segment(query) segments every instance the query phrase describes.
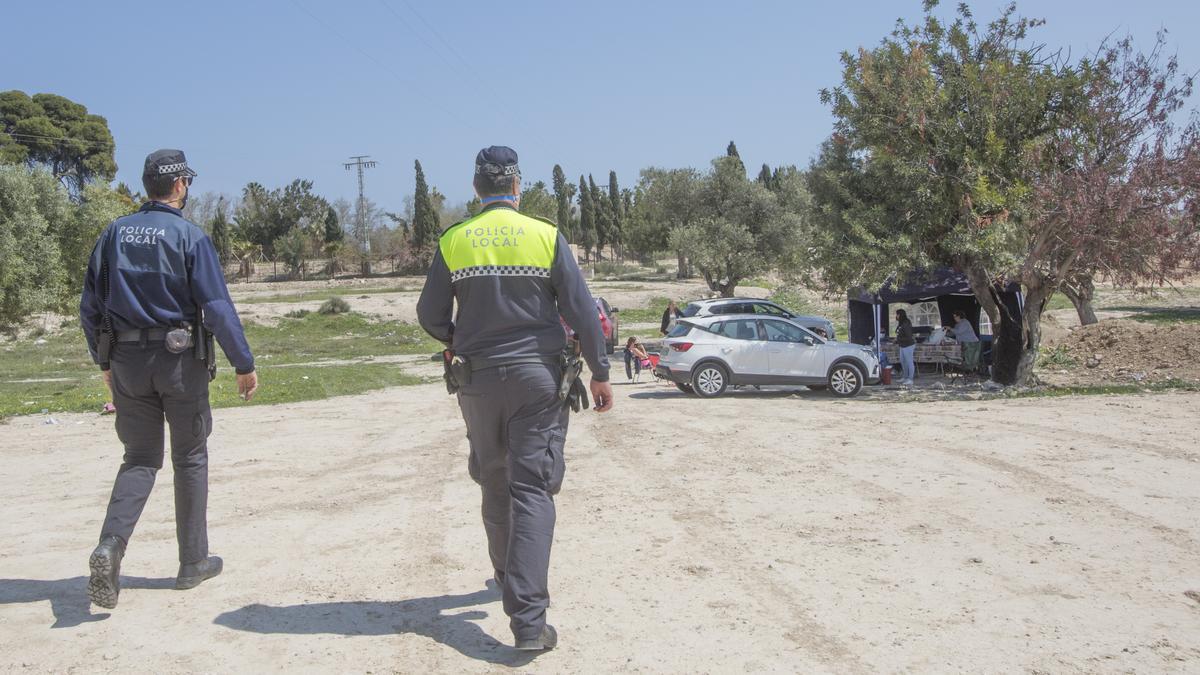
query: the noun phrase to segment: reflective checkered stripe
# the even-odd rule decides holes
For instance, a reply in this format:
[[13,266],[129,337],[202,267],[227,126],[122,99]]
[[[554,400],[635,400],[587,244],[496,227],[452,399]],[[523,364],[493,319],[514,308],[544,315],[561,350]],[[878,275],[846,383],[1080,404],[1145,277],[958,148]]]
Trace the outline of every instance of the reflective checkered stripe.
[[487,265],[483,266],[470,267],[451,272],[452,283],[467,278],[483,276],[543,277],[547,279],[550,275],[550,269],[531,266],[508,266]]
[[526,216],[508,208],[499,208],[486,211],[475,217],[451,227],[440,237],[439,246],[453,282],[480,277],[531,277],[548,278],[554,261],[558,233],[553,224]]

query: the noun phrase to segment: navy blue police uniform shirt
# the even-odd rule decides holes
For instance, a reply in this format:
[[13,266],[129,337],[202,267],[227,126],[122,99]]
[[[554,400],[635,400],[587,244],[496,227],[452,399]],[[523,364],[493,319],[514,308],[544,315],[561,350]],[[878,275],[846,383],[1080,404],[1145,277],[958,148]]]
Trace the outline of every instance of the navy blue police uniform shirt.
[[[90,258],[80,305],[81,321],[93,361],[106,370],[109,364],[99,362],[97,351],[97,333],[102,327],[106,308],[115,331],[175,327],[184,322],[195,323],[197,305],[203,309],[204,324],[221,346],[228,360],[240,375],[254,371],[254,359],[226,285],[217,252],[211,240],[198,226],[183,218],[180,210],[158,202],[148,202],[136,213],[116,219],[102,233]],[[105,295],[102,267],[108,261],[108,289]]]

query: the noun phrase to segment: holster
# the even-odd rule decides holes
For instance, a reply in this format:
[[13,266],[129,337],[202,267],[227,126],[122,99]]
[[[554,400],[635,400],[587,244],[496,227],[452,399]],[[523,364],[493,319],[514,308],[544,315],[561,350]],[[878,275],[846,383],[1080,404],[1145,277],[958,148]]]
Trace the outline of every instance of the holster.
[[471,368],[469,360],[466,356],[458,355],[452,350],[447,349],[442,352],[442,357],[444,369],[444,378],[449,394],[456,394],[464,385],[471,384]]
[[202,309],[197,306],[196,323],[193,334],[194,342],[194,357],[198,360],[204,361],[208,372],[210,382],[216,379],[216,366],[214,336],[206,330],[203,320]]
[[115,335],[111,332],[104,329],[97,331],[96,338],[97,355],[100,363],[105,364],[109,363],[111,355],[112,346],[115,340]]

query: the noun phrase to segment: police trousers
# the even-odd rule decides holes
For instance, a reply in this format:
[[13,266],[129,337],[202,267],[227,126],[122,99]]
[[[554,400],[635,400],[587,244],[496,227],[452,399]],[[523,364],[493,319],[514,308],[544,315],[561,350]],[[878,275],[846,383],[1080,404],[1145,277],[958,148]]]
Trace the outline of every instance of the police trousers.
[[124,447],[124,456],[114,484],[100,538],[115,535],[128,543],[164,461],[164,418],[169,428],[174,480],[176,529],[180,564],[199,562],[208,556],[207,522],[208,476],[207,438],[212,427],[208,393],[209,378],[205,363],[194,358],[190,349],[181,354],[171,354],[159,341],[143,345],[136,343],[120,343],[114,346],[110,359],[117,434]]
[[553,496],[560,490],[565,471],[564,444],[568,423],[568,407],[558,398],[559,368],[545,364],[519,364],[475,371],[457,395],[467,429],[470,451],[467,470],[482,489],[482,515],[491,562],[502,587],[503,606],[516,639],[536,639],[541,633],[549,604],[548,567],[556,516]]

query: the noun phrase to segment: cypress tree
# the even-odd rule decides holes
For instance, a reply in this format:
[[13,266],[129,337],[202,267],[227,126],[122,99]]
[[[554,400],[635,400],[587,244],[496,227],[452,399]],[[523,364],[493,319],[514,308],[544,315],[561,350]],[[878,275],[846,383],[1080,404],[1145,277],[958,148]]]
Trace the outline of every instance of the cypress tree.
[[324,222],[324,235],[323,239],[326,244],[341,242],[344,237],[344,232],[339,223],[336,211],[331,205],[327,210],[326,216]]
[[433,204],[423,170],[418,159],[415,163],[416,183],[414,197],[413,236],[413,245],[418,248],[424,247],[434,239],[439,229],[438,216]]
[[218,204],[215,215],[210,222],[211,239],[218,254],[219,261],[223,265],[227,262],[229,255],[229,237],[228,224],[226,219],[222,202]]
[[623,204],[615,170],[610,170],[608,187],[609,191],[609,196],[608,194],[610,215],[609,239],[614,246],[620,244],[623,227],[624,215]]
[[733,140],[728,143],[726,154],[729,157],[736,159],[738,166],[740,166],[744,175],[745,171],[745,168],[739,153]]
[[591,249],[596,245],[597,239],[594,206],[592,195],[584,178],[581,174],[579,184],[580,221],[579,234],[579,243],[590,258]]
[[602,249],[610,243],[610,217],[607,200],[602,195],[592,175],[588,174],[588,187],[592,208],[596,247],[596,254],[597,260],[602,260]]
[[765,162],[762,166],[757,178],[757,182],[770,189],[773,185],[773,176],[770,168]]
[[560,165],[556,164],[553,169],[553,191],[557,204],[557,226],[569,242],[573,240],[571,229],[571,212],[570,195],[567,188],[567,183],[564,172]]

